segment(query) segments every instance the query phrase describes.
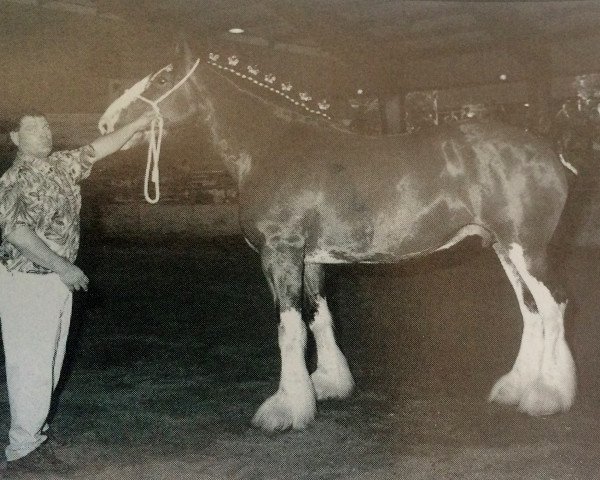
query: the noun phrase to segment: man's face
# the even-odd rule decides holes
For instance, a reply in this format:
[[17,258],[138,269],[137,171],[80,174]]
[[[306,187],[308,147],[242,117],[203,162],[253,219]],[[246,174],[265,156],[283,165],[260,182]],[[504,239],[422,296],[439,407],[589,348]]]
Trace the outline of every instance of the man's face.
[[31,116],[26,116],[21,119],[20,127],[17,132],[11,132],[11,138],[15,144],[23,154],[30,155],[39,158],[46,158],[50,153],[52,149],[52,136],[48,122],[45,117]]

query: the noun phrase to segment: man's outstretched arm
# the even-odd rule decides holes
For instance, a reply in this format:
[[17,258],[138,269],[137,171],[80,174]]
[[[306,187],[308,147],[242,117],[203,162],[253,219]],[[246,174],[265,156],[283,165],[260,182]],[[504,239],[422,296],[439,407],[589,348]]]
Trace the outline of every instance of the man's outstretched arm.
[[130,123],[109,134],[99,137],[90,144],[94,150],[94,157],[88,157],[90,161],[95,162],[112,154],[118,150],[135,134],[145,129],[157,115],[152,111],[148,111]]

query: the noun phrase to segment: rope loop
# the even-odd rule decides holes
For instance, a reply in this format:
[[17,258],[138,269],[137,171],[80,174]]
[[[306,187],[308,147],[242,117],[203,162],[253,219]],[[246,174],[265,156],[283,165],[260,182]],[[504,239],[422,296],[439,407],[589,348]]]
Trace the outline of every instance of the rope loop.
[[[193,66],[182,79],[169,90],[155,101],[145,98],[142,94],[137,95],[137,98],[149,104],[155,112],[156,116],[151,122],[149,143],[144,183],[144,195],[147,202],[151,204],[157,204],[160,198],[160,186],[159,163],[161,146],[164,128],[164,119],[161,114],[158,104],[180,87],[192,74],[201,60],[198,58]],[[150,182],[154,183],[154,196],[150,197]]]

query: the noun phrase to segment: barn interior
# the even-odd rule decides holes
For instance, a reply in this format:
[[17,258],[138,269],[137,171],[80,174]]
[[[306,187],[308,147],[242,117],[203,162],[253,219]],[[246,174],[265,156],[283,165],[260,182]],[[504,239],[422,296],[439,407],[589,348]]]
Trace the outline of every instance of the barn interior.
[[[191,126],[169,133],[161,151],[161,200],[154,206],[144,200],[145,147],[118,153],[98,164],[83,186],[81,265],[93,281],[89,292],[76,297],[68,360],[53,412],[53,421],[68,439],[59,452],[81,468],[73,478],[363,478],[596,478],[600,465],[593,451],[600,428],[598,417],[600,346],[596,296],[600,267],[600,113],[600,2],[592,1],[486,2],[365,0],[135,0],[0,0],[0,174],[10,166],[16,153],[8,135],[9,119],[29,107],[47,113],[57,148],[76,148],[98,137],[97,121],[108,105],[136,81],[171,62],[178,39],[271,73],[331,105],[331,115],[348,129],[370,136],[407,134],[428,126],[472,119],[498,119],[548,139],[557,148],[568,148],[578,176],[569,172],[570,196],[556,251],[568,288],[567,334],[578,367],[578,402],[569,413],[539,419],[486,403],[486,397],[495,380],[510,369],[519,347],[523,323],[511,286],[494,254],[470,239],[449,252],[401,265],[327,267],[328,285],[339,341],[358,383],[351,400],[323,402],[312,428],[269,437],[249,427],[253,412],[276,387],[278,378],[277,322],[258,256],[245,245],[238,221],[236,184],[208,142]],[[558,119],[568,123],[574,142],[566,146],[552,128]],[[8,431],[9,410],[6,392],[0,392],[0,427]],[[307,359],[314,368],[314,346],[309,345]]]

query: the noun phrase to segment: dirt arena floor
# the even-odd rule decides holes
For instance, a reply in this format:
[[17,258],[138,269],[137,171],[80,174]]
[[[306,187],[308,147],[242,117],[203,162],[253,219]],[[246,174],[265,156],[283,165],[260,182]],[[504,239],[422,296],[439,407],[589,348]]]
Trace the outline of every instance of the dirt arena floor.
[[[279,372],[276,319],[257,255],[239,238],[209,240],[128,242],[100,241],[89,233],[84,237],[79,263],[92,279],[89,293],[77,295],[66,373],[52,424],[63,445],[57,448],[58,455],[79,467],[73,479],[357,479],[599,479],[600,397],[600,252],[582,249],[572,251],[564,264],[571,297],[568,331],[579,368],[580,388],[577,405],[567,414],[535,419],[485,401],[493,382],[512,367],[521,335],[520,314],[511,287],[493,253],[466,244],[451,252],[402,266],[328,267],[328,288],[341,346],[347,355],[358,386],[350,400],[321,402],[315,423],[306,431],[267,435],[249,426],[251,417],[263,400],[276,390]],[[0,430],[7,432],[9,415],[4,385],[0,386]],[[309,348],[309,363],[315,364]]]

